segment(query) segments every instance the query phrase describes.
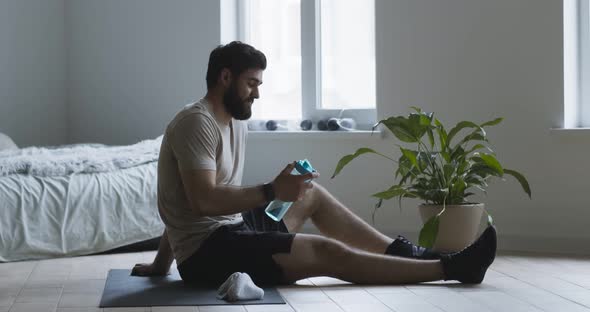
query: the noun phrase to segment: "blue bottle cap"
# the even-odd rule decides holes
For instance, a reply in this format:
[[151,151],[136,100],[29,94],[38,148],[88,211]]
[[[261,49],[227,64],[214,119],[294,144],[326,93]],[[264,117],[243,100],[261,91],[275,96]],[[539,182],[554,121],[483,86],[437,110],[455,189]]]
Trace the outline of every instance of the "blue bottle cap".
[[298,172],[303,175],[308,173],[315,172],[315,170],[312,166],[310,162],[307,159],[296,161],[295,168],[297,171]]

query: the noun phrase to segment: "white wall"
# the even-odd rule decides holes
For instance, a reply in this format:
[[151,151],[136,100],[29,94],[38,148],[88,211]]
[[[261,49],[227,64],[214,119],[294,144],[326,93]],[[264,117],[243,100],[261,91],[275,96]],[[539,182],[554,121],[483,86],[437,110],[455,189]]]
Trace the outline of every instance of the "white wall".
[[66,11],[68,51],[68,96],[70,123],[69,142],[98,142],[110,144],[127,144],[161,135],[167,123],[182,106],[205,95],[205,76],[209,52],[220,43],[219,4],[216,0],[197,1],[191,0],[126,0],[66,0]]
[[64,19],[64,0],[0,0],[0,131],[9,135],[19,146],[38,145],[55,145],[65,143],[67,127],[66,93],[65,88]]
[[[534,199],[530,200],[510,176],[505,183],[497,182],[490,187],[487,198],[482,199],[493,214],[501,236],[500,247],[538,250],[573,251],[577,247],[590,254],[589,207],[586,192],[590,191],[590,167],[585,161],[589,152],[590,134],[575,137],[552,134],[548,129],[561,125],[563,107],[562,2],[553,0],[378,0],[376,7],[378,104],[381,117],[409,113],[408,106],[420,106],[437,114],[438,118],[450,124],[462,120],[485,121],[498,116],[506,117],[500,126],[489,129],[489,135],[503,165],[524,172],[531,184]],[[267,177],[273,177],[286,162],[305,157],[309,158],[322,174],[320,182],[354,210],[369,221],[373,202],[369,195],[389,187],[393,181],[394,165],[375,156],[368,156],[352,163],[334,180],[329,179],[339,158],[366,145],[390,154],[396,149],[393,139],[296,138],[271,140],[251,137],[248,147],[245,182],[249,184],[261,182]],[[420,225],[414,201],[407,201],[401,214],[395,201],[389,201],[378,213],[377,227],[391,235],[400,232],[415,233]]]

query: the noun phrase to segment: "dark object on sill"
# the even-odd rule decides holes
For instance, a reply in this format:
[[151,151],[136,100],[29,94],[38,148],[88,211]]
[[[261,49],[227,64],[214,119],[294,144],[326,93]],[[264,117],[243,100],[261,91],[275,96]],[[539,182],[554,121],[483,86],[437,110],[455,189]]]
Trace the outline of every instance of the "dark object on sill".
[[355,130],[356,122],[351,118],[330,118],[327,123],[327,126],[330,131],[334,131],[338,130],[343,131],[353,131]]
[[278,126],[276,121],[272,120],[268,120],[266,123],[266,129],[271,131],[275,131],[276,130]]
[[301,120],[300,126],[301,130],[307,131],[312,129],[313,125],[312,121],[307,119],[302,121]]
[[330,118],[327,123],[328,130],[333,131],[340,129],[339,119],[335,118]]
[[328,121],[327,119],[323,119],[318,121],[317,126],[318,130],[324,131],[328,130]]

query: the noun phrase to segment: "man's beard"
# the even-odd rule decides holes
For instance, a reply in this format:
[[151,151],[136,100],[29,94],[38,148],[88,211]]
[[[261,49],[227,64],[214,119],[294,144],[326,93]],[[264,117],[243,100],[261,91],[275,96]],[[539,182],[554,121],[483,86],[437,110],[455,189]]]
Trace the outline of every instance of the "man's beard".
[[251,105],[247,102],[253,102],[252,98],[244,100],[239,97],[235,83],[231,83],[230,87],[225,93],[223,97],[223,101],[225,108],[230,115],[235,119],[240,120],[245,120],[250,118],[252,114]]

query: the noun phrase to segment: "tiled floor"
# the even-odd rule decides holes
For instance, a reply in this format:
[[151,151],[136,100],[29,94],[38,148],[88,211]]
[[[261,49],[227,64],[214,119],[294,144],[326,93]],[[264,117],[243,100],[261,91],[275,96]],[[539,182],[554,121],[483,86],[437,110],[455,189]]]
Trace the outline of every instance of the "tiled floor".
[[94,311],[179,311],[223,312],[244,311],[254,312],[273,311],[366,311],[370,312],[391,311],[483,311],[557,311],[561,312],[590,311],[590,258],[523,254],[500,254],[489,271],[483,284],[476,286],[466,286],[454,283],[431,283],[408,286],[356,286],[334,279],[322,277],[303,280],[296,285],[279,289],[288,305],[211,306],[191,307],[167,307],[108,309],[97,308],[108,270],[114,268],[129,268],[137,262],[146,262],[153,259],[154,252],[95,256],[0,264],[0,312],[59,311],[63,312]]

